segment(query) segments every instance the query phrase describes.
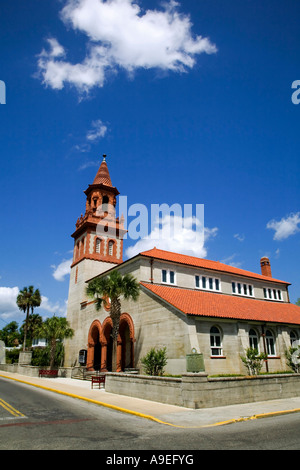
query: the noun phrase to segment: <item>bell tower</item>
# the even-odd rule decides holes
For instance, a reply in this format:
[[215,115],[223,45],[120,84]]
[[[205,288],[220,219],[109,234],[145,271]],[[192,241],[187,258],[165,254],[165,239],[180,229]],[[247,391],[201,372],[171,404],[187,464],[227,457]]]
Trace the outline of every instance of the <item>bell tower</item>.
[[116,204],[119,191],[112,184],[106,161],[106,155],[103,155],[103,160],[93,182],[84,192],[86,196],[86,203],[85,214],[80,216],[77,220],[76,225],[76,229],[72,236],[74,239],[73,267],[77,266],[82,260],[86,259],[96,261],[95,265],[96,273],[90,273],[93,275],[99,274],[113,266],[104,265],[106,263],[115,265],[122,262],[123,248],[123,238],[125,231],[123,225],[124,220],[116,217]]
[[[122,262],[123,250],[123,238],[126,231],[124,228],[124,218],[119,219],[116,215],[116,205],[119,192],[112,184],[106,160],[106,155],[103,155],[103,159],[93,182],[84,192],[86,197],[85,212],[77,219],[75,231],[72,235],[74,242],[73,261],[71,267],[67,314],[67,318],[71,326],[80,337],[81,322],[85,319],[83,319],[84,306],[90,301],[86,294],[87,281],[93,277],[102,273]],[[68,352],[66,349],[66,362],[69,362]]]

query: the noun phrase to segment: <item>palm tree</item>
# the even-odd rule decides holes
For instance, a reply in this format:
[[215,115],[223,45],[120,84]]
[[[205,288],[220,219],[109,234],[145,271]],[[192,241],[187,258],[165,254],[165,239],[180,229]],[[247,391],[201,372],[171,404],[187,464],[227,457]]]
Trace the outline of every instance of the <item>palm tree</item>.
[[140,287],[139,284],[131,274],[120,275],[119,271],[115,270],[105,277],[99,277],[90,281],[86,290],[88,296],[94,298],[96,297],[96,308],[98,311],[101,307],[102,303],[106,301],[105,299],[110,298],[111,307],[110,308],[110,315],[113,325],[111,334],[113,343],[112,360],[112,370],[115,372],[117,368],[117,340],[119,332],[119,328],[121,312],[121,295],[126,299],[131,299],[136,301],[139,295],[139,291]]
[[51,370],[54,366],[57,341],[62,341],[66,338],[71,338],[74,334],[74,330],[70,328],[69,322],[63,317],[58,317],[54,316],[47,319],[43,322],[42,326],[38,329],[37,333],[40,338],[44,338],[47,340],[50,347],[50,368]]
[[[38,314],[30,314],[28,318],[27,331],[27,338],[29,338],[32,345],[32,341],[35,337],[37,340],[37,333],[40,328],[42,325],[43,321],[42,317]],[[25,321],[24,321],[22,327],[24,331],[25,325]]]
[[23,352],[26,350],[27,333],[29,321],[30,310],[32,314],[35,307],[39,307],[42,301],[39,289],[34,289],[33,285],[23,288],[18,295],[16,301],[18,308],[26,314],[24,329],[24,333]]

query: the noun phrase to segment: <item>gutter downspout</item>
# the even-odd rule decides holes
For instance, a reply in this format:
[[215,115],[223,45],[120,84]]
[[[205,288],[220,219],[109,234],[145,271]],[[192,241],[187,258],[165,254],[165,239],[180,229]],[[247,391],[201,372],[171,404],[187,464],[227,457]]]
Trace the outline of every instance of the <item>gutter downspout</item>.
[[152,285],[154,280],[153,277],[153,258],[151,258],[150,261],[150,281]]
[[[264,326],[266,325],[262,325],[262,334],[263,340],[264,352],[267,356],[266,344],[265,337]],[[269,372],[268,363],[268,359],[265,360],[266,367],[266,371]]]

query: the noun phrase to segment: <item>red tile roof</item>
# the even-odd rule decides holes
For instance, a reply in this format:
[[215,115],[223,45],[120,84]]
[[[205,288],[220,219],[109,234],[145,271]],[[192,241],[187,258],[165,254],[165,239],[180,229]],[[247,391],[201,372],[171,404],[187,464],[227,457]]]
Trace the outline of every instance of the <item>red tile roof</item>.
[[195,257],[182,254],[175,253],[155,248],[140,253],[140,255],[151,258],[155,258],[160,260],[197,267],[203,269],[213,270],[214,271],[232,274],[256,279],[263,280],[270,282],[283,283],[281,284],[289,285],[290,283],[259,274],[251,272],[238,268],[227,265],[218,261],[214,261]]
[[211,317],[241,320],[248,320],[300,325],[300,308],[296,305],[289,303],[260,300],[209,292],[152,284],[141,282],[142,286],[174,307],[187,315],[194,315],[204,317]]
[[103,184],[107,186],[112,186],[111,180],[109,172],[106,161],[104,159],[101,164],[95,177],[93,184]]

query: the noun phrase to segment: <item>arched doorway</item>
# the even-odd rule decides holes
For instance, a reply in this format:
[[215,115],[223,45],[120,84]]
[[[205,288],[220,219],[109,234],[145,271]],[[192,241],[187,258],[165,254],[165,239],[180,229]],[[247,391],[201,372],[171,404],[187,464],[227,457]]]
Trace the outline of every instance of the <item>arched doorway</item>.
[[100,339],[101,337],[101,325],[99,321],[95,320],[92,324],[89,331],[88,340],[87,364],[87,368],[91,370],[101,370],[101,361],[102,351]]
[[110,317],[108,317],[104,320],[103,325],[103,333],[102,354],[102,370],[108,371],[112,371],[112,342],[111,335],[112,325],[112,321]]
[[118,343],[118,348],[117,361],[119,368],[123,371],[127,368],[134,368],[134,344],[135,340],[134,335],[134,327],[132,319],[128,313],[122,313],[120,320],[119,334]]
[[[112,371],[112,340],[111,336],[112,326],[112,320],[110,316],[104,320],[102,327],[99,320],[95,320],[90,327],[88,339],[87,368],[91,370]],[[134,344],[135,340],[134,335],[134,327],[132,319],[129,314],[123,313],[120,318],[119,334],[117,344],[117,372],[123,371],[127,368],[134,368]]]

